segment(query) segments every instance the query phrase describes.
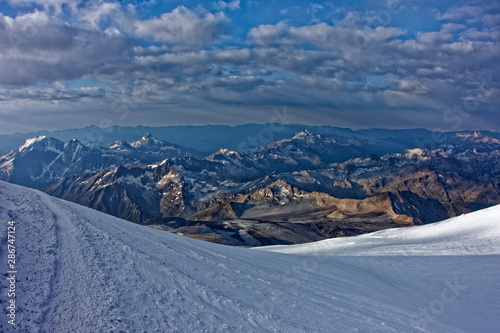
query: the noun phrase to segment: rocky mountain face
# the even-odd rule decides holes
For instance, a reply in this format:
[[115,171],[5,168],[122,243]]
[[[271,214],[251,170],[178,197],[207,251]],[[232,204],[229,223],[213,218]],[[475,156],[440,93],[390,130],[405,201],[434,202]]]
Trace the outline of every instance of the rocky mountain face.
[[84,146],[80,142],[73,140],[65,143],[53,138],[49,138],[42,136],[28,140],[19,148],[11,151],[0,157],[0,179],[18,184],[36,188],[40,188],[46,185],[54,182],[64,177],[96,170],[103,170],[120,163],[119,158],[104,155],[102,151]]
[[391,227],[403,227],[434,222],[500,203],[500,140],[481,132],[443,133],[436,144],[427,148],[417,148],[393,152],[391,144],[373,140],[345,137],[330,133],[316,134],[304,130],[287,139],[279,140],[244,153],[223,148],[203,158],[194,151],[164,142],[148,135],[135,142],[116,141],[105,146],[87,147],[75,140],[66,143],[50,138],[35,138],[0,158],[0,177],[5,180],[43,189],[47,193],[132,221],[196,238],[224,244],[250,246],[299,243],[334,237],[355,235]]
[[[92,174],[66,178],[46,188],[47,193],[136,222],[150,225],[196,238],[232,245],[258,245],[299,243],[327,238],[359,234],[396,226],[409,226],[433,222],[500,203],[500,141],[477,133],[463,133],[449,134],[445,143],[431,149],[416,148],[398,153],[389,153],[380,157],[375,154],[334,163],[336,156],[358,155],[369,151],[359,140],[339,139],[333,136],[318,136],[303,131],[288,140],[281,140],[245,154],[223,148],[202,160],[191,158],[175,158],[156,163],[128,168],[120,167]],[[297,167],[306,169],[290,171]],[[332,154],[337,149],[340,155]]]
[[320,168],[333,163],[342,162],[354,158],[374,154],[383,155],[392,151],[393,147],[390,145],[359,139],[355,137],[345,137],[329,134],[313,134],[306,130],[296,134],[290,138],[276,141],[250,151],[249,154],[255,161],[259,161],[260,166],[269,172],[276,171],[287,171],[306,170]]
[[74,139],[65,143],[57,139],[44,136],[29,139],[19,148],[8,152],[0,157],[0,179],[17,184],[35,188],[40,188],[56,182],[65,177],[90,173],[104,170],[118,166],[130,166],[141,163],[150,164],[159,160],[177,157],[200,156],[198,152],[180,147],[154,138],[148,134],[138,141],[130,143],[118,141],[106,146],[86,146]]

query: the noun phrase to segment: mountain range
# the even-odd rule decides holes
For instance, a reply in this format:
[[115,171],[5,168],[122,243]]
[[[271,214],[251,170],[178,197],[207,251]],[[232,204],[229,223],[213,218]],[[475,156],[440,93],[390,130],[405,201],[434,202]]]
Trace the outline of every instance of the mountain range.
[[[403,129],[399,130],[377,129],[367,129],[353,130],[346,128],[327,126],[313,126],[289,123],[294,118],[283,115],[283,124],[272,123],[264,124],[247,124],[235,126],[217,125],[195,126],[175,126],[157,127],[137,126],[133,127],[127,126],[98,127],[92,126],[76,129],[9,134],[0,135],[0,153],[4,153],[20,146],[28,139],[40,136],[52,137],[65,142],[75,139],[86,145],[94,145],[101,146],[119,140],[130,142],[136,141],[148,133],[161,140],[199,151],[207,155],[215,152],[222,147],[243,152],[268,144],[274,141],[290,138],[297,133],[306,130],[314,134],[321,134],[334,135],[346,138],[354,137],[363,140],[374,141],[391,146],[391,151],[400,151],[417,147],[432,147],[443,142],[448,137],[446,133],[421,129]],[[500,139],[500,133],[485,131],[480,132],[485,135]]]
[[[21,146],[0,157],[0,179],[43,190],[47,193],[134,222],[200,239],[224,244],[250,246],[301,243],[342,236],[356,235],[392,227],[409,226],[431,223],[500,203],[500,139],[486,132],[472,131],[441,133],[425,139],[419,129],[411,136],[407,130],[405,143],[388,140],[402,135],[400,131],[375,131],[371,140],[366,131],[363,138],[352,135],[353,131],[336,132],[333,127],[328,133],[312,133],[308,130],[244,151],[221,148],[209,154],[160,140],[148,133],[134,143],[119,140],[99,145],[85,145],[74,139],[65,142],[45,136],[29,139]],[[407,149],[401,148],[420,137],[424,141],[436,140],[432,146]]]
[[130,166],[142,163],[152,163],[159,160],[178,157],[201,156],[199,152],[153,138],[148,134],[138,141],[129,143],[122,141],[116,141],[104,146],[95,147],[84,145],[74,138],[66,143],[51,137],[41,136],[29,139],[20,147],[0,156],[0,179],[35,188],[39,188],[55,182],[65,177],[109,169],[118,166]]

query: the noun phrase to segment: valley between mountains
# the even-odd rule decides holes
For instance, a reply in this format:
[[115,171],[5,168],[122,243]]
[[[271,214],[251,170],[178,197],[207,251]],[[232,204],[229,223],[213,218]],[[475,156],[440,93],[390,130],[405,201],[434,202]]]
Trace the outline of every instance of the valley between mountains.
[[[0,158],[0,179],[13,183],[40,189],[53,196],[74,202],[129,221],[203,240],[227,245],[254,246],[304,243],[329,238],[357,235],[394,227],[406,227],[431,223],[495,205],[500,203],[500,142],[498,133],[469,131],[441,133],[437,139],[434,133],[424,133],[420,130],[360,132],[322,128],[315,133],[305,130],[288,137],[242,151],[221,148],[215,151],[203,151],[204,145],[186,148],[179,143],[171,143],[147,134],[136,141],[89,142],[83,143],[75,139],[65,142],[50,136],[40,136],[29,139],[18,148],[4,153]],[[418,142],[425,142],[425,135],[433,139],[433,145],[416,146]]]

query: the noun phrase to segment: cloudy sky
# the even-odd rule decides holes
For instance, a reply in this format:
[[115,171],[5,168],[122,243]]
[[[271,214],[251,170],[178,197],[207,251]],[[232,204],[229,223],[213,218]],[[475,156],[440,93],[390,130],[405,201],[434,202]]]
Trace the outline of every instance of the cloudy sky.
[[276,113],[286,110],[285,122],[339,126],[354,128],[407,128],[422,127],[441,130],[480,129],[500,130],[500,1],[400,0],[341,1],[257,0],[165,1],[0,0],[0,133],[27,132],[36,130],[118,125],[239,124],[253,122],[264,123],[276,120]]

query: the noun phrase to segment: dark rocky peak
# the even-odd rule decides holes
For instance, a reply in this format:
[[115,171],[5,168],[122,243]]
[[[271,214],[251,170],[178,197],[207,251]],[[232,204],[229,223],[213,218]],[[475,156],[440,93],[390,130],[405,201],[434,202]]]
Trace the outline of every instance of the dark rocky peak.
[[66,150],[72,150],[81,149],[85,147],[86,149],[86,146],[84,145],[79,141],[75,139],[72,139],[64,144],[65,151]]

